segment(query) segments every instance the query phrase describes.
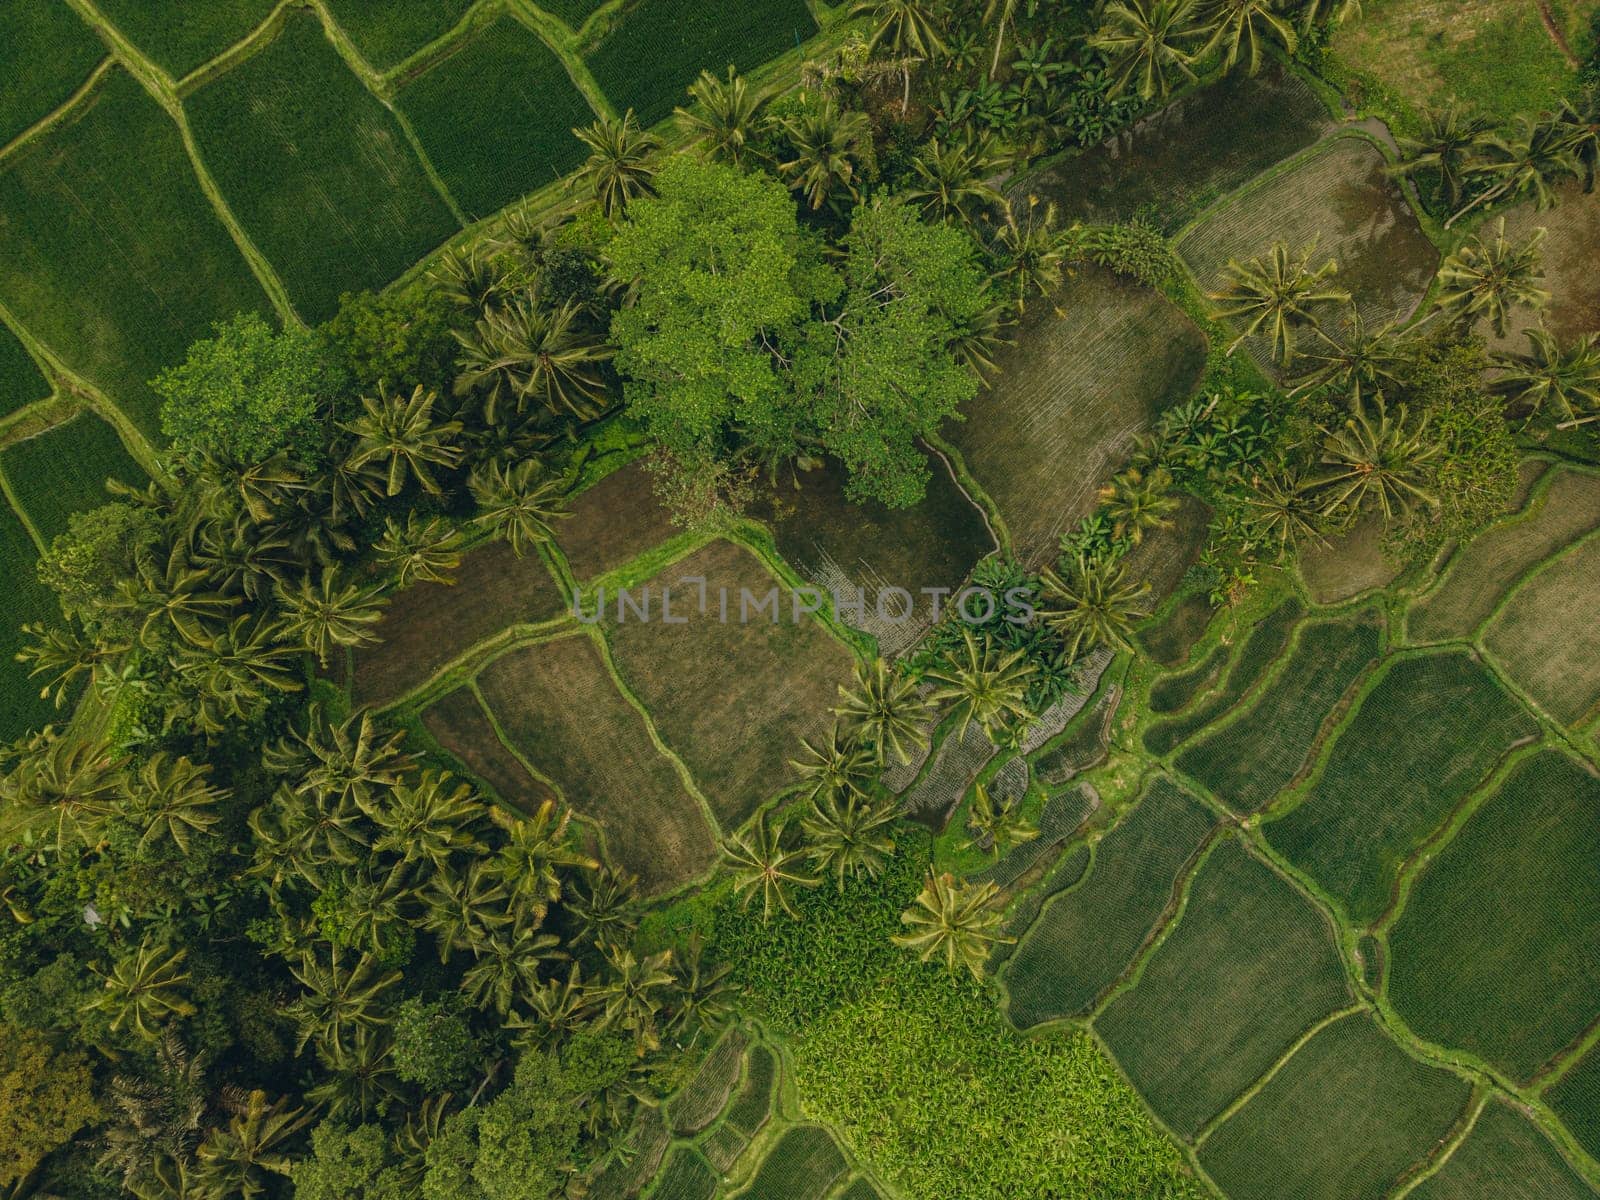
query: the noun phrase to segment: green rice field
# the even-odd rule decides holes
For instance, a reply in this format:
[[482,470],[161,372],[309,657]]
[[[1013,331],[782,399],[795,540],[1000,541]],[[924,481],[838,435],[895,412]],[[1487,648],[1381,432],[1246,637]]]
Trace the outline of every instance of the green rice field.
[[1427,1179],[1411,1194],[1421,1200],[1587,1200],[1595,1194],[1563,1158],[1548,1136],[1507,1102],[1496,1100],[1487,1105],[1479,1116],[1467,1138],[1438,1172]]
[[0,147],[5,145],[49,114],[78,90],[107,53],[107,48],[65,4],[10,3],[0,9]]
[[385,71],[450,31],[472,6],[472,0],[388,0],[380,5],[358,0],[327,0],[328,6],[338,24],[349,36],[364,59],[376,69]]
[[34,437],[12,444],[0,452],[0,467],[37,532],[48,543],[67,530],[70,515],[110,502],[105,483],[111,479],[139,488],[147,481],[144,471],[134,462],[111,426],[91,412],[85,412]]
[[162,0],[161,4],[143,0],[95,0],[98,11],[145,56],[175,79],[181,79],[247,36],[276,8],[275,0]]
[[47,398],[51,392],[50,386],[20,340],[6,326],[0,325],[0,420],[31,403]]

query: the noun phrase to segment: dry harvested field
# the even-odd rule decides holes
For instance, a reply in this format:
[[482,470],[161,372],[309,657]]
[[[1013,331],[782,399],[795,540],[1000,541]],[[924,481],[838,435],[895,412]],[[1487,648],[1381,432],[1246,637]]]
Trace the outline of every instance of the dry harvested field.
[[1479,328],[1495,347],[1521,352],[1529,348],[1522,331],[1536,325],[1540,318],[1563,345],[1587,333],[1600,332],[1600,245],[1600,191],[1585,193],[1576,181],[1558,188],[1556,208],[1540,211],[1532,205],[1522,205],[1506,213],[1506,235],[1519,242],[1541,228],[1547,231],[1541,247],[1544,288],[1551,296],[1541,315],[1520,307],[1513,313],[1506,338],[1495,338],[1491,327]]
[[623,565],[680,532],[670,521],[670,514],[656,500],[650,476],[637,461],[607,475],[574,499],[568,516],[555,526],[556,540],[577,581],[587,581]]
[[1089,268],[1073,278],[1055,298],[1055,310],[1038,304],[1015,335],[1016,344],[997,355],[1000,378],[966,407],[966,420],[949,424],[943,435],[958,449],[967,468],[999,507],[1015,552],[1025,563],[1038,564],[1054,557],[1060,536],[1092,510],[1095,492],[1122,461],[1133,440],[1162,409],[1188,395],[1198,381],[1207,351],[1203,334],[1160,293]]
[[671,762],[653,744],[644,718],[618,691],[593,640],[577,635],[516,650],[487,667],[477,680],[485,701],[520,754],[560,789],[567,804],[602,827],[608,859],[639,875],[645,892],[661,892],[697,876],[709,867],[714,856],[713,837],[696,799],[687,792]]
[[1402,570],[1401,564],[1383,552],[1384,525],[1380,517],[1369,515],[1363,517],[1349,530],[1329,538],[1325,544],[1302,549],[1297,564],[1309,596],[1315,603],[1325,605],[1338,604],[1392,583]]
[[1502,664],[1511,678],[1557,721],[1570,726],[1585,723],[1600,705],[1600,624],[1593,619],[1592,603],[1600,592],[1600,541],[1592,535],[1556,557],[1515,591],[1484,631],[1484,647]]
[[[663,586],[672,589],[674,617],[688,616],[684,624],[664,624],[657,608],[652,621],[618,620],[614,601],[606,627],[620,674],[651,713],[664,740],[684,760],[725,832],[738,828],[766,801],[795,780],[786,763],[799,752],[799,739],[824,733],[839,685],[851,679],[853,655],[812,616],[794,617],[794,599],[751,552],[730,542],[716,541],[665,569],[649,582],[657,605]],[[759,600],[771,592],[777,597],[777,613],[740,610],[742,593]],[[686,577],[706,580],[707,610],[703,615],[696,606],[698,590]],[[727,590],[727,621],[722,621],[719,598]]]
[[476,692],[469,686],[451,693],[428,708],[421,716],[422,724],[430,735],[465,766],[467,770],[491,787],[506,804],[528,811],[551,796],[551,789],[543,782],[535,778],[499,738]]

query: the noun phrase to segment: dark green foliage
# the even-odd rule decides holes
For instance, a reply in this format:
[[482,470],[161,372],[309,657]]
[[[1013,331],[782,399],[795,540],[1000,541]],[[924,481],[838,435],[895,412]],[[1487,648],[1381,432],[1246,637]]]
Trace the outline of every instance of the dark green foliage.
[[1355,620],[1304,625],[1287,661],[1246,715],[1184,750],[1174,762],[1178,769],[1193,777],[1236,812],[1249,813],[1261,808],[1296,777],[1312,748],[1318,733],[1344,695],[1378,657],[1382,630],[1371,612]]
[[558,59],[532,31],[508,15],[481,30],[404,87],[398,101],[445,185],[469,218],[484,217],[574,169],[588,154],[571,130],[588,125],[595,117]]
[[1178,875],[1215,823],[1210,814],[1166,778],[1158,778],[1123,822],[1099,843],[1087,878],[1078,887],[1047,902],[1007,963],[1004,976],[1011,1022],[1024,1029],[1044,1022],[1079,1014],[1128,967],[1171,900]]
[[388,0],[378,5],[365,0],[330,0],[329,9],[369,64],[380,71],[388,69],[448,32],[471,6],[472,0]]
[[684,98],[685,90],[703,68],[721,75],[730,64],[746,72],[811,37],[817,26],[804,0],[638,0],[586,61],[600,86],[619,110],[632,107],[646,126],[668,115]]
[[0,146],[7,143],[66,101],[83,83],[97,63],[108,54],[107,48],[68,5],[13,3],[0,7]]
[[291,1173],[295,1200],[408,1200],[415,1192],[394,1152],[388,1131],[376,1123],[351,1127],[326,1119],[312,1130],[310,1155],[296,1163]]
[[19,520],[6,504],[0,504],[0,578],[5,584],[0,590],[0,693],[5,699],[0,705],[0,743],[8,743],[24,733],[60,716],[51,705],[39,697],[39,683],[29,680],[27,670],[13,658],[24,641],[19,629],[23,623],[52,620],[58,611],[49,591],[36,580],[37,549]]
[[1357,1200],[1383,1200],[1404,1171],[1422,1158],[1453,1125],[1468,1099],[1470,1084],[1452,1073],[1423,1065],[1404,1053],[1363,1013],[1337,1021],[1303,1046],[1271,1081],[1208,1139],[1199,1152],[1201,1163],[1232,1200]]
[[456,230],[455,221],[427,178],[394,117],[343,64],[313,15],[292,14],[274,43],[190,97],[185,103],[201,152],[239,220],[279,272],[301,316],[312,321],[332,315],[342,293],[385,284]]
[[803,1125],[786,1130],[763,1161],[749,1187],[739,1194],[741,1200],[824,1200],[847,1169],[846,1161],[828,1130],[817,1126]]
[[105,486],[109,478],[132,486],[143,486],[146,474],[131,458],[114,429],[93,413],[86,412],[33,438],[13,444],[0,453],[0,466],[41,538],[48,542],[66,531],[72,514],[102,506],[108,499]]
[[1591,1049],[1557,1082],[1545,1092],[1544,1097],[1581,1146],[1592,1156],[1600,1152],[1600,1052]]
[[1570,1167],[1545,1132],[1505,1100],[1495,1099],[1482,1111],[1464,1143],[1455,1150],[1443,1168],[1410,1194],[1419,1200],[1591,1200],[1595,1193]]
[[1138,985],[1112,1002],[1095,1026],[1140,1092],[1169,1128],[1190,1137],[1263,1073],[1311,1026],[1349,1000],[1344,971],[1329,925],[1287,882],[1229,838],[1208,859],[1193,883],[1181,921],[1144,966]]
[[1592,866],[1600,857],[1600,781],[1558,751],[1544,751],[1519,765],[1504,784],[1435,857],[1415,886],[1389,938],[1391,961],[1388,991],[1395,1008],[1419,1037],[1478,1054],[1516,1079],[1525,1080],[1593,1023],[1600,1007],[1600,880]]
[[274,0],[168,0],[156,5],[144,0],[106,0],[95,7],[144,54],[176,79],[185,76],[244,37],[270,14],[275,5]]
[[700,1152],[690,1147],[677,1147],[668,1159],[651,1192],[652,1200],[711,1200],[717,1189],[718,1175]]
[[0,417],[4,417],[30,403],[44,399],[50,395],[50,386],[18,338],[6,326],[0,325]]
[[86,1057],[76,1052],[58,1053],[48,1039],[33,1031],[0,1024],[0,1187],[8,1187],[24,1179],[45,1156],[66,1143],[83,1126],[97,1122],[102,1113],[92,1094],[92,1078]]
[[437,291],[420,282],[398,291],[363,292],[341,296],[338,313],[320,329],[326,355],[343,370],[349,389],[359,395],[408,394],[415,385],[445,396],[453,383],[458,343],[452,334],[450,303]]
[[1165,755],[1226,712],[1256,684],[1287,645],[1295,625],[1303,614],[1303,608],[1297,599],[1290,598],[1254,626],[1240,651],[1223,688],[1211,699],[1195,708],[1184,717],[1154,724],[1144,735],[1145,748],[1155,755]]
[[242,310],[264,311],[265,298],[194,177],[177,128],[131,76],[119,69],[112,71],[73,120],[10,159],[0,171],[0,208],[8,217],[0,226],[0,302],[71,367],[108,391],[149,438],[158,438],[156,399],[146,384],[164,367],[181,361],[189,345],[208,332],[211,323]]
[[393,1061],[395,1074],[403,1080],[417,1084],[429,1095],[464,1087],[482,1064],[483,1048],[469,1026],[467,1009],[455,996],[430,1001],[414,998],[402,1002],[395,1011]]
[[38,579],[55,594],[63,613],[92,627],[114,617],[109,611],[117,600],[117,581],[135,576],[141,568],[155,565],[154,551],[162,536],[160,517],[145,508],[119,501],[74,514],[68,520],[68,530],[54,539],[39,560]]
[[1539,727],[1467,651],[1455,651],[1397,662],[1367,696],[1334,743],[1322,775],[1301,805],[1267,827],[1270,842],[1336,898],[1358,924],[1373,921],[1387,909],[1400,864],[1440,825],[1515,742],[1536,735]]
[[544,0],[539,7],[564,22],[575,31],[602,6],[605,0]]
[[1228,647],[1219,643],[1194,667],[1176,674],[1162,677],[1151,688],[1147,704],[1151,711],[1159,714],[1169,714],[1181,711],[1199,696],[1207,693],[1221,681],[1228,662]]

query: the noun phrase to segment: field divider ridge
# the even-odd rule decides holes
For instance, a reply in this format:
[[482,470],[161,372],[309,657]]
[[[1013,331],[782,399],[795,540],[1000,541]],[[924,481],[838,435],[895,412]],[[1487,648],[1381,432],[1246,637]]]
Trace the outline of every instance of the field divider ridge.
[[2,464],[0,462],[0,495],[20,522],[39,555],[43,556],[48,549],[48,545],[40,533],[31,516],[21,503]]
[[97,65],[82,84],[56,108],[0,147],[0,167],[4,166],[7,159],[19,152],[28,144],[45,136],[56,126],[70,119],[76,110],[94,91],[109,70],[118,64],[115,54],[109,53]]
[[443,697],[505,655],[526,647],[572,635],[580,631],[565,611],[542,622],[510,624],[496,633],[473,644],[421,682],[397,696],[374,706],[373,711],[380,715],[414,709],[420,711]]
[[263,50],[278,36],[290,10],[302,7],[304,0],[281,0],[266,17],[246,35],[175,82],[175,93],[180,101],[205,86]]
[[[622,116],[589,70],[582,57],[582,40],[556,18],[526,0],[506,0],[508,13],[535,34],[559,60],[574,86],[582,95],[596,116],[615,119]],[[564,184],[565,179],[555,181]]]
[[1389,1193],[1386,1200],[1401,1200],[1443,1169],[1459,1148],[1469,1137],[1492,1096],[1491,1090],[1475,1083],[1465,1109],[1452,1127],[1430,1152],[1412,1166]]

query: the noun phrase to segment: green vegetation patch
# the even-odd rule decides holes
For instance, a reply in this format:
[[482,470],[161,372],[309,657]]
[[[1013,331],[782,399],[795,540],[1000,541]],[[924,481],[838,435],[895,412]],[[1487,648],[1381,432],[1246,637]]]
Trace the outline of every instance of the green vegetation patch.
[[46,399],[51,393],[51,387],[21,342],[9,328],[0,324],[0,419],[34,402]]
[[1352,294],[1365,317],[1377,324],[1413,310],[1431,284],[1440,256],[1420,227],[1398,183],[1388,176],[1384,155],[1368,141],[1354,136],[1336,139],[1293,168],[1243,192],[1211,211],[1179,241],[1177,248],[1206,289],[1216,291],[1225,285],[1225,269],[1230,260],[1246,261],[1269,254],[1274,244],[1283,241],[1297,254],[1315,242],[1315,266],[1331,258],[1340,265],[1335,285]]
[[745,1057],[744,1075],[739,1089],[727,1111],[724,1124],[741,1132],[748,1140],[763,1127],[772,1114],[774,1087],[778,1072],[778,1059],[772,1049],[763,1043],[756,1043],[750,1047]]
[[1254,626],[1240,651],[1223,688],[1210,699],[1196,707],[1181,718],[1159,722],[1148,729],[1143,738],[1146,749],[1158,756],[1167,754],[1203,728],[1219,718],[1253,688],[1287,646],[1295,626],[1305,612],[1298,599],[1290,598]]
[[557,56],[528,28],[506,15],[453,47],[448,56],[408,83],[397,98],[426,153],[455,200],[470,218],[481,218],[576,168],[587,152],[571,131],[591,123],[594,115]]
[[1160,678],[1151,688],[1148,699],[1148,706],[1153,713],[1170,714],[1180,712],[1200,696],[1208,693],[1222,682],[1229,660],[1228,646],[1219,643],[1198,663],[1187,670]]
[[489,785],[505,803],[529,812],[552,795],[550,787],[535,778],[498,737],[476,694],[471,689],[463,688],[451,693],[427,709],[422,716],[423,726],[439,744],[457,758],[470,773]]
[[1592,1156],[1600,1156],[1600,1051],[1592,1048],[1575,1063],[1559,1081],[1545,1091],[1543,1098],[1557,1114],[1581,1146]]
[[1420,1037],[1477,1054],[1517,1079],[1529,1079],[1545,1061],[1569,1044],[1600,1015],[1600,855],[1600,780],[1560,753],[1547,750],[1522,763],[1431,862],[1416,885],[1389,939],[1391,957],[1389,995],[1397,1010]]
[[98,62],[107,57],[107,48],[67,4],[52,3],[10,3],[0,7],[0,145],[4,145],[59,107],[83,84]]
[[652,1180],[671,1144],[671,1136],[659,1106],[648,1106],[641,1109],[623,1146],[616,1151],[589,1188],[587,1200],[631,1200]]
[[1215,612],[1207,596],[1197,592],[1184,597],[1165,616],[1141,629],[1135,638],[1156,663],[1169,667],[1179,666],[1187,660],[1195,644],[1201,639]]
[[64,719],[61,713],[39,697],[39,683],[28,678],[27,670],[14,659],[24,640],[19,626],[33,621],[59,622],[60,614],[53,595],[36,580],[37,550],[21,523],[6,504],[0,502],[0,580],[5,580],[0,592],[0,722],[0,743],[8,743],[50,721]]
[[718,1174],[698,1150],[687,1146],[677,1146],[671,1153],[650,1194],[653,1200],[711,1200],[717,1191]]
[[1396,661],[1339,734],[1322,773],[1302,804],[1265,828],[1269,842],[1338,901],[1354,921],[1365,925],[1387,911],[1402,864],[1446,819],[1515,744],[1538,735],[1538,725],[1495,681],[1471,653],[1456,651]]
[[107,480],[140,487],[148,478],[127,451],[114,429],[95,414],[87,411],[36,436],[8,446],[0,455],[0,464],[18,500],[41,537],[48,543],[67,530],[70,515],[108,503]]
[[685,101],[685,88],[705,69],[721,76],[730,64],[744,73],[801,44],[818,30],[806,0],[637,0],[586,61],[598,84],[619,110],[633,108],[644,125],[652,125]]
[[96,7],[138,50],[178,80],[243,39],[267,17],[276,5],[276,0],[160,0],[96,0]]
[[673,525],[669,511],[656,501],[651,478],[640,463],[634,462],[610,474],[579,495],[572,503],[569,515],[555,526],[557,543],[577,580],[588,580],[615,569],[682,532]]
[[1403,1173],[1426,1154],[1458,1119],[1471,1091],[1465,1080],[1412,1059],[1384,1034],[1370,1017],[1361,1013],[1329,1025],[1296,1052],[1275,1076],[1201,1146],[1200,1163],[1232,1200],[1384,1200]]
[[742,1200],[824,1200],[848,1169],[848,1164],[830,1132],[821,1126],[801,1125],[785,1130],[760,1165],[750,1186],[739,1194]]
[[539,0],[537,7],[567,24],[574,31],[580,29],[584,22],[604,5],[608,0]]
[[114,68],[75,114],[75,119],[12,157],[0,175],[0,298],[20,322],[72,368],[106,390],[152,440],[159,440],[158,402],[147,383],[164,367],[181,362],[191,342],[208,335],[210,324],[246,309],[265,311],[265,297],[196,181],[175,124],[126,72]]
[[[367,0],[328,0],[328,6],[338,24],[349,36],[364,59],[377,70],[386,70],[437,39],[454,27],[472,5],[473,0],[387,0],[379,5]],[[463,92],[458,99],[462,111],[490,102],[479,93]]]
[[1176,879],[1214,824],[1213,816],[1169,780],[1158,778],[1124,821],[1098,844],[1089,874],[1081,884],[1048,900],[1005,967],[1004,980],[1011,1022],[1023,1029],[1051,1020],[1079,1015],[1127,968],[1171,902]]
[[883,1200],[882,1194],[869,1179],[862,1177],[857,1179],[840,1195],[839,1200]]
[[1303,625],[1285,665],[1257,697],[1253,707],[1240,718],[1188,748],[1177,758],[1175,766],[1201,783],[1238,813],[1249,813],[1261,808],[1296,778],[1316,742],[1317,735],[1342,698],[1380,654],[1382,617],[1370,611],[1352,620]]
[[1008,851],[999,861],[974,876],[978,881],[990,881],[1002,888],[1011,888],[1026,874],[1048,858],[1054,850],[1075,833],[1094,809],[1095,801],[1093,793],[1088,788],[1079,787],[1048,797],[1037,821],[1037,836]]
[[1600,538],[1591,537],[1549,564],[1517,591],[1484,631],[1484,647],[1502,663],[1510,677],[1549,714],[1568,726],[1582,722],[1600,705],[1600,624],[1595,621],[1589,607],[1600,592]]
[[1208,858],[1193,883],[1182,918],[1145,965],[1136,988],[1117,997],[1096,1021],[1096,1028],[1141,1094],[1170,1129],[1190,1137],[1272,1066],[1304,1032],[1350,999],[1344,972],[1328,923],[1286,882],[1230,838]]
[[603,827],[608,857],[617,865],[639,874],[644,892],[660,892],[699,875],[711,865],[716,848],[697,803],[684,789],[670,762],[656,750],[642,716],[617,691],[593,642],[580,636],[528,647],[500,659],[484,671],[479,682],[485,698],[509,738],[537,770],[560,787],[568,804]]
[[1234,190],[1270,166],[1313,144],[1333,125],[1321,100],[1302,79],[1280,68],[1270,68],[1255,76],[1238,71],[1216,84],[1189,92],[1129,130],[1091,149],[1064,158],[1024,180],[1012,195],[1056,202],[1062,217],[1098,223],[1151,219],[1169,233],[1206,204]]
[[1506,1101],[1496,1098],[1484,1108],[1464,1143],[1455,1150],[1442,1168],[1409,1194],[1417,1200],[1592,1200],[1595,1194],[1572,1169],[1546,1135],[1523,1113]]
[[290,16],[273,44],[190,97],[186,103],[202,155],[239,220],[278,271],[299,313],[309,321],[330,317],[341,294],[384,285],[457,230],[456,223],[414,155],[397,120],[345,66],[314,16],[303,13]]
[[1568,470],[1554,472],[1547,486],[1526,514],[1488,529],[1459,550],[1450,563],[1448,573],[1436,590],[1412,607],[1407,620],[1407,634],[1413,641],[1426,642],[1468,638],[1490,617],[1502,596],[1526,570],[1600,524],[1600,477]]
[[739,1082],[748,1038],[737,1028],[731,1028],[720,1038],[707,1055],[693,1079],[671,1102],[669,1112],[672,1128],[679,1136],[692,1136],[709,1127],[723,1111],[734,1088]]
[[944,435],[956,446],[969,470],[997,505],[1009,531],[1014,552],[1032,566],[1055,557],[1060,537],[1094,508],[1096,491],[1123,463],[1136,435],[1145,430],[1162,409],[1188,395],[1199,381],[1206,354],[1206,337],[1161,294],[1097,268],[1077,273],[1048,304],[1036,304],[1013,335],[1015,344],[995,355],[999,373],[994,386],[982,390],[964,409],[965,420],[948,425]]
[[[618,604],[611,604],[608,630],[621,674],[649,710],[664,740],[685,761],[725,832],[739,828],[764,801],[793,781],[787,762],[799,752],[799,738],[823,735],[839,685],[851,679],[853,655],[814,618],[796,611],[795,596],[776,582],[752,553],[732,543],[719,540],[665,569],[650,582],[655,607],[652,620],[617,619]],[[675,619],[688,618],[681,624],[665,624],[659,606],[663,587],[672,589]],[[705,579],[706,611],[697,609],[698,587],[678,581],[687,578]],[[768,597],[775,606],[757,612],[755,605]]]
[[1315,603],[1325,605],[1337,604],[1393,582],[1401,572],[1403,564],[1387,555],[1384,550],[1385,525],[1380,514],[1372,513],[1361,517],[1349,531],[1334,536],[1325,543],[1300,550],[1297,564],[1308,593]]
[[464,555],[453,585],[418,583],[394,595],[376,632],[381,642],[360,649],[355,656],[354,692],[359,702],[379,705],[393,701],[433,677],[439,671],[483,640],[513,625],[531,625],[555,618],[563,611],[564,601],[551,573],[536,553],[519,559],[506,542],[497,540]]

